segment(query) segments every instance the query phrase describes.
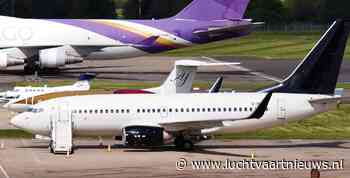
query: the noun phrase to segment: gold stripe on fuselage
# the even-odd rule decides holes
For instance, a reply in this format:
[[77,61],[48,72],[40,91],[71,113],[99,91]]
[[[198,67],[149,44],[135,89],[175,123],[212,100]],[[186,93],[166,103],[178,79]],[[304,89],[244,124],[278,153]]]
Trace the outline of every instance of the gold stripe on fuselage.
[[61,92],[49,93],[36,96],[30,97],[23,99],[20,100],[14,103],[15,104],[27,104],[34,105],[38,103],[52,99],[63,97],[74,96],[95,95],[93,94],[111,94],[114,92],[110,91],[68,91],[64,92]]

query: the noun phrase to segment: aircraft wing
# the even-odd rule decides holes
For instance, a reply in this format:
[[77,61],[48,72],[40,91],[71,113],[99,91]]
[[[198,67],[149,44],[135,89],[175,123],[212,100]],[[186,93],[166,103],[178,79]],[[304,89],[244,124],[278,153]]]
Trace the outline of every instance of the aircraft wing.
[[260,119],[264,115],[270,100],[272,96],[272,93],[268,93],[264,98],[257,108],[255,110],[250,116],[245,118],[225,119],[216,118],[209,120],[198,120],[194,121],[192,120],[188,120],[173,122],[166,122],[160,123],[160,127],[161,125],[165,130],[174,132],[179,131],[190,130],[201,129],[205,129],[224,126],[223,125],[222,121],[236,121],[243,120],[256,119]]

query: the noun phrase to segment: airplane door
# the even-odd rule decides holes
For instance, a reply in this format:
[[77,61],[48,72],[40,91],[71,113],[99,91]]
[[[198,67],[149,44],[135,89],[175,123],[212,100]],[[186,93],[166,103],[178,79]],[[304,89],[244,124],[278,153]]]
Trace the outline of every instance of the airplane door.
[[287,118],[287,116],[285,115],[287,115],[286,111],[287,113],[286,107],[286,103],[284,99],[279,98],[277,101],[277,119],[284,120],[288,119]]

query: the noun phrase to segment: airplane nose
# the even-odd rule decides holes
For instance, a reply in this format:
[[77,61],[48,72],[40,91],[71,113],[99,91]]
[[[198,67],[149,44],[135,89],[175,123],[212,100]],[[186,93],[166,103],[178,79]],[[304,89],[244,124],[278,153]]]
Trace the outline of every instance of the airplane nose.
[[23,129],[24,129],[26,125],[25,123],[25,119],[21,114],[19,115],[18,115],[14,117],[10,120],[10,124],[16,127],[16,128]]

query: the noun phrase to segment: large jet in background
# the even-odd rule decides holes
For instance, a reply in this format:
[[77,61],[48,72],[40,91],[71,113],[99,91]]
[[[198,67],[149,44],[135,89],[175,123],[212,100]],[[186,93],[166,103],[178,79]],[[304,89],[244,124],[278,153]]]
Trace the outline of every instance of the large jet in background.
[[0,68],[6,68],[10,66],[26,64],[25,71],[32,72],[38,69],[57,68],[69,64],[80,63],[87,59],[104,60],[110,59],[127,58],[140,56],[152,53],[156,53],[179,48],[247,35],[252,31],[253,24],[250,19],[242,19],[250,0],[193,0],[193,2],[175,16],[170,18],[155,20],[121,20],[69,19],[26,19],[0,16]]
[[[113,94],[152,94],[167,95],[181,93],[192,93],[193,82],[195,78],[197,71],[198,67],[209,67],[222,66],[237,65],[240,63],[214,63],[201,61],[187,60],[180,60],[175,62],[174,68],[162,85],[158,87],[143,89],[118,89],[113,91]],[[95,94],[111,94],[111,91],[87,91],[90,89],[90,85],[83,91],[80,82],[78,82],[72,86],[56,87],[49,88],[47,87],[16,87],[14,91],[9,91],[9,93],[4,93],[8,96],[11,96],[11,100],[2,107],[12,111],[18,112],[22,112],[30,110],[32,106],[38,103],[57,98],[61,97],[74,96],[79,96]],[[223,80],[221,76],[210,88],[209,93],[217,93],[221,89]],[[78,91],[76,86],[80,86]]]
[[336,107],[337,103],[342,99],[334,93],[348,38],[350,25],[347,21],[339,20],[332,25],[321,39],[290,76],[278,85],[259,92],[249,93],[184,94],[162,95],[97,95],[62,97],[43,102],[33,106],[35,112],[26,112],[16,116],[11,120],[12,124],[33,133],[52,137],[50,145],[53,152],[65,152],[72,151],[73,136],[82,136],[86,135],[95,136],[121,136],[125,145],[133,147],[158,146],[168,143],[173,143],[179,148],[191,148],[203,135],[217,133],[236,133],[268,128],[304,119],[329,110]]

